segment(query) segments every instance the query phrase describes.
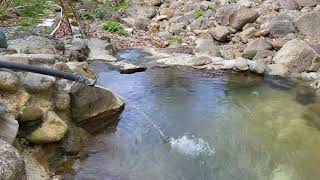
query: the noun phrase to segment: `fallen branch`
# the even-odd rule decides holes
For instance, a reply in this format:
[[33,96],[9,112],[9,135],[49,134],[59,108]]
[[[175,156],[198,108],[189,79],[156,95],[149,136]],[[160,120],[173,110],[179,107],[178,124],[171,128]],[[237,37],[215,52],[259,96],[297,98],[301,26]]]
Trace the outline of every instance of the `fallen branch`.
[[59,22],[55,29],[50,33],[50,36],[53,36],[60,27],[60,26],[62,22],[63,12],[63,8],[61,6],[55,5],[56,7],[60,8],[60,13],[61,11],[60,15]]

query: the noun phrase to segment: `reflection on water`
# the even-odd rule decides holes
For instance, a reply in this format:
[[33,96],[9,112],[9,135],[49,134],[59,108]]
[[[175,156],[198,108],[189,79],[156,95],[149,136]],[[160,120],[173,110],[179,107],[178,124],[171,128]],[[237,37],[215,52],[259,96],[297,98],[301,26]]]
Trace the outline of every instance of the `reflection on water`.
[[[319,114],[320,103],[315,95],[305,103],[300,103],[296,98],[308,98],[308,90],[300,97],[302,91],[298,85],[289,81],[266,79],[260,77],[248,75],[234,75],[219,77],[211,77],[203,74],[179,71],[172,69],[154,69],[141,73],[126,75],[121,75],[116,72],[99,73],[99,82],[124,97],[128,104],[115,131],[102,133],[92,140],[88,150],[88,157],[79,162],[76,179],[145,180],[270,180],[318,180],[320,176],[318,168],[320,147]],[[147,118],[159,127],[165,135],[171,138],[170,143],[163,143],[162,138]],[[138,112],[131,104],[138,107],[145,115]]]

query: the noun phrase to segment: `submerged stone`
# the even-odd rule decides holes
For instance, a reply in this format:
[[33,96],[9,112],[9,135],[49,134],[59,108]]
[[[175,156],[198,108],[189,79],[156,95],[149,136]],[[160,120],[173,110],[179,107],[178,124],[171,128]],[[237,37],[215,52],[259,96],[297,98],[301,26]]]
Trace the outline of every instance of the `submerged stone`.
[[0,48],[7,48],[8,47],[7,42],[6,36],[4,32],[0,29]]

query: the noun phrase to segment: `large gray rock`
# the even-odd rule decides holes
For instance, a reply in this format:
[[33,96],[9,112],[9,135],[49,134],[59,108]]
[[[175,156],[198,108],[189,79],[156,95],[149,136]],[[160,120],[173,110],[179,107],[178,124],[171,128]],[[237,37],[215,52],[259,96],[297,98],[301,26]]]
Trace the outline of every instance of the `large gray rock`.
[[4,32],[0,29],[0,48],[7,48],[8,47],[7,42],[6,36]]
[[70,106],[70,101],[71,103],[70,96],[68,93],[64,92],[60,92],[55,95],[54,103],[56,110],[63,111],[69,110]]
[[320,36],[320,11],[312,11],[314,12],[309,12],[304,14],[296,19],[295,24],[295,25],[297,28],[302,34],[316,37]]
[[18,88],[20,82],[20,78],[12,71],[7,70],[0,70],[0,91],[9,92],[16,92]]
[[266,74],[273,76],[286,76],[289,72],[289,70],[285,65],[281,64],[269,64],[271,65],[267,65],[266,70]]
[[51,88],[55,81],[55,78],[53,77],[39,74],[31,73],[27,72],[29,73],[25,73],[24,77],[22,77],[22,83],[25,88],[30,92],[34,93],[43,92],[48,90]]
[[314,0],[296,0],[298,4],[300,7],[313,6],[317,5],[319,2],[320,1]]
[[237,30],[241,30],[247,23],[251,23],[255,22],[258,17],[259,17],[259,13],[254,9],[250,8],[240,8],[240,9],[236,11],[232,14],[231,15],[229,19],[229,23],[231,27]]
[[280,6],[282,9],[295,10],[299,9],[299,6],[296,0],[276,0],[279,2]]
[[211,38],[213,37],[209,37],[207,38],[200,38],[196,40],[196,48],[198,53],[201,54],[206,54],[214,56],[221,56],[220,53],[219,49],[220,49],[218,44]]
[[23,38],[11,40],[8,41],[8,47],[14,49],[19,53],[34,54],[56,54],[57,52],[56,48],[55,50],[55,45],[54,41],[50,40],[50,39],[38,36],[28,36],[25,38]]
[[263,50],[267,50],[272,49],[272,44],[265,39],[264,38],[261,38],[254,40],[248,43],[247,47],[245,48],[243,54],[241,55],[245,58],[249,59],[253,59],[257,53],[259,51]]
[[214,28],[210,31],[210,33],[214,39],[221,42],[225,42],[230,34],[230,32],[228,28],[224,26],[218,26]]
[[83,126],[86,130],[93,131],[98,128],[104,125],[109,125],[107,124],[113,123],[117,120],[118,116],[123,110],[124,104],[120,99],[114,96],[112,92],[99,88],[91,87],[76,83],[72,88],[71,93],[71,107],[72,119],[79,125]]
[[16,149],[9,144],[4,141],[0,139],[0,179],[3,180],[26,180],[26,174],[25,165],[23,160]]
[[266,27],[266,29],[271,33],[269,34],[276,35],[287,35],[287,34],[296,32],[296,30],[293,24],[293,20],[289,15],[285,14],[283,14],[273,17]]
[[109,43],[107,41],[99,39],[91,39],[87,41],[88,49],[89,47],[90,51],[89,55],[88,60],[92,61],[94,60],[111,61],[116,61],[116,58],[111,55],[110,51],[107,50],[106,47]]
[[42,144],[56,142],[60,141],[65,135],[67,133],[68,129],[68,125],[53,111],[48,111],[45,116],[44,118],[44,122],[41,127],[40,127],[34,131],[28,136],[27,137],[28,141],[29,141],[36,144]]
[[291,70],[296,72],[313,71],[318,71],[318,70],[320,66],[320,58],[319,54],[316,53],[313,48],[303,41],[298,39],[293,39],[285,44],[277,53],[273,59],[274,63],[281,64],[285,66]]
[[200,57],[196,57],[191,60],[190,63],[192,66],[201,66],[206,65],[212,63],[212,59],[206,56],[198,56]]
[[208,27],[208,23],[207,19],[203,17],[200,17],[195,20],[191,22],[190,26],[191,30],[202,30],[207,28]]

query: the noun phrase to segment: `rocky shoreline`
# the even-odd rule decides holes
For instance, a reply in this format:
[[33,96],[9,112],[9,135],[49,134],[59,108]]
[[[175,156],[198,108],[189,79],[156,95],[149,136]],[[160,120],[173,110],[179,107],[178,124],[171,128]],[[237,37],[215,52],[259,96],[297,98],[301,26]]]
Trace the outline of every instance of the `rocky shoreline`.
[[[261,75],[300,78],[309,81],[313,88],[318,89],[320,78],[320,5],[318,1],[310,0],[276,0],[256,1],[242,0],[233,2],[224,0],[212,1],[191,0],[187,1],[157,0],[147,1],[131,0],[128,8],[107,14],[99,20],[95,19],[83,20],[88,27],[88,35],[90,39],[83,39],[66,36],[62,38],[55,38],[42,34],[22,36],[18,38],[10,37],[7,42],[0,36],[0,60],[6,60],[53,68],[61,71],[77,73],[88,78],[97,79],[97,74],[89,65],[97,61],[113,66],[122,73],[132,73],[144,71],[149,68],[182,66],[204,71],[215,73],[234,71],[239,72],[251,72]],[[90,137],[100,130],[117,122],[124,107],[124,102],[110,91],[90,87],[60,79],[28,72],[17,72],[5,69],[0,69],[0,91],[1,96],[0,109],[1,119],[0,128],[1,146],[0,153],[5,155],[0,160],[3,164],[6,159],[10,159],[10,167],[0,166],[0,177],[7,179],[64,179],[54,173],[59,170],[64,171],[70,167],[70,159],[76,159]],[[126,48],[136,48],[147,55],[139,63],[120,61],[114,56],[118,51]],[[103,21],[113,19],[124,24],[127,35],[123,35],[104,31],[102,27]],[[88,4],[77,4],[78,12],[89,12],[93,8]]]

